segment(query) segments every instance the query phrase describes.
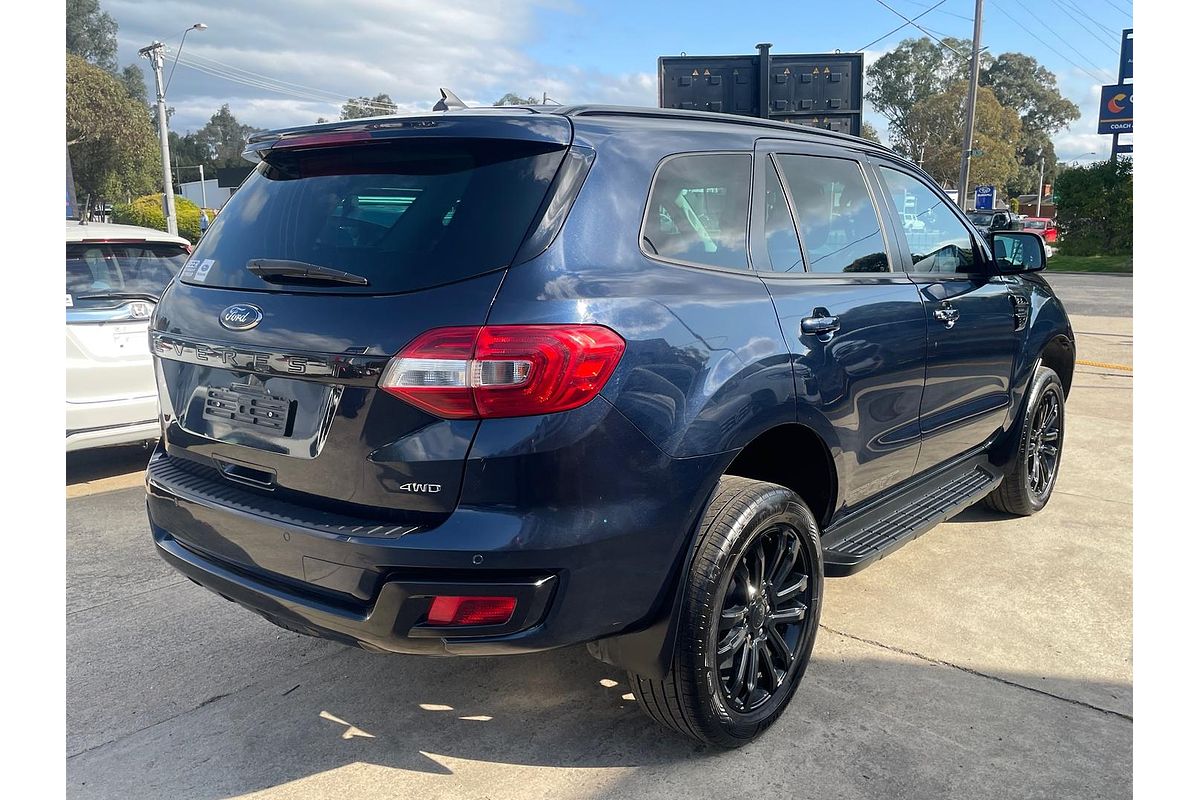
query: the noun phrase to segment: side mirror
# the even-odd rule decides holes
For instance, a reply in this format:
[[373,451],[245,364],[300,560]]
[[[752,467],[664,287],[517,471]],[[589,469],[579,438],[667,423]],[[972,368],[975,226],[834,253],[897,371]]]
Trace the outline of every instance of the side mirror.
[[998,274],[1015,274],[1038,271],[1045,268],[1047,259],[1044,241],[1040,235],[1025,231],[996,231],[989,236]]

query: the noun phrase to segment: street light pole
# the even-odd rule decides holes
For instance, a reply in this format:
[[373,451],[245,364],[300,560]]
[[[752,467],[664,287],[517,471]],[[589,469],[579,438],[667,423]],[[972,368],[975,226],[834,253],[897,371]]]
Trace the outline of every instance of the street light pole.
[[1042,216],[1042,197],[1045,192],[1045,184],[1041,181],[1045,180],[1046,170],[1046,159],[1045,154],[1042,154],[1042,160],[1038,165],[1038,211],[1032,216],[1037,217]]
[[970,76],[967,99],[966,117],[959,180],[959,206],[966,211],[967,194],[970,170],[970,160],[972,155],[976,100],[979,78],[980,47],[982,30],[983,0],[976,0],[970,70]]
[[[172,235],[178,235],[178,229],[170,161],[165,94],[162,71],[164,46],[162,42],[157,41],[139,50],[139,55],[150,60],[154,70],[157,104],[157,115],[162,163],[164,198],[164,212],[167,230]],[[184,31],[184,40],[191,29],[203,30],[208,27],[202,23],[197,23]]]
[[155,77],[157,104],[157,116],[162,162],[164,204],[167,232],[172,235],[178,235],[170,162],[165,95],[162,72],[164,45],[160,42],[156,42],[138,51],[140,55],[151,60]]

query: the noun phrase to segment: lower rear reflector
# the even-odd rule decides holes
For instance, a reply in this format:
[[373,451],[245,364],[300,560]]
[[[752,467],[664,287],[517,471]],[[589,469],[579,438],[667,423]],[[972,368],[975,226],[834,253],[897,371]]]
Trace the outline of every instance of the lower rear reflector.
[[499,596],[436,596],[427,615],[427,623],[432,626],[464,626],[499,625],[507,623],[512,617],[516,604],[516,598]]

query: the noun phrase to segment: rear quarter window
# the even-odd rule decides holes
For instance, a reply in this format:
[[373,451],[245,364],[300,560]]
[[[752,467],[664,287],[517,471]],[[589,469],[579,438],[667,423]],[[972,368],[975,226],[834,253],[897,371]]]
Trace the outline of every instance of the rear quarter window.
[[[508,266],[534,220],[565,152],[561,145],[504,140],[475,140],[440,138],[270,153],[232,198],[205,235],[180,279],[185,282],[222,287],[266,290],[377,293],[405,292],[445,284]],[[367,277],[369,285],[272,283],[247,271],[246,264],[255,258],[305,262]]]
[[751,154],[693,154],[670,157],[660,165],[654,177],[642,229],[642,250],[648,254],[662,259],[705,266],[748,269],[747,240],[748,214],[752,161]]

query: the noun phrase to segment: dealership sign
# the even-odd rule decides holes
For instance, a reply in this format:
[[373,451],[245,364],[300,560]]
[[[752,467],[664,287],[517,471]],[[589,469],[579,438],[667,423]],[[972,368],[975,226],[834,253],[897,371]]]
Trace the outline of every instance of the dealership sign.
[[995,187],[990,185],[984,185],[982,186],[977,186],[975,190],[975,210],[992,210],[994,207]]
[[1117,134],[1133,132],[1133,90],[1132,83],[1103,86],[1101,91],[1098,130],[1098,134]]

